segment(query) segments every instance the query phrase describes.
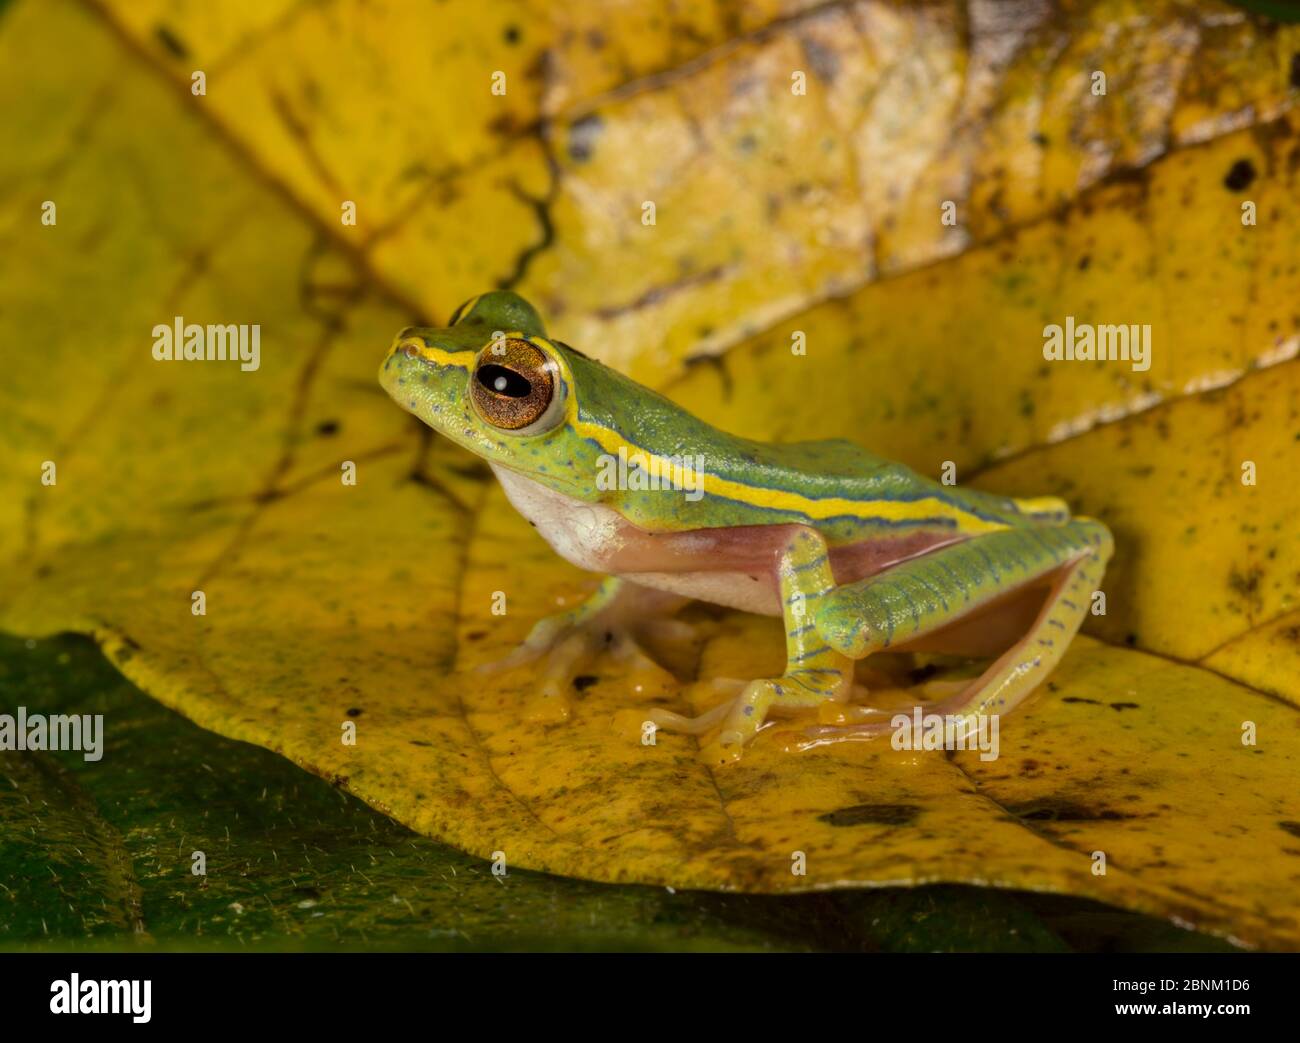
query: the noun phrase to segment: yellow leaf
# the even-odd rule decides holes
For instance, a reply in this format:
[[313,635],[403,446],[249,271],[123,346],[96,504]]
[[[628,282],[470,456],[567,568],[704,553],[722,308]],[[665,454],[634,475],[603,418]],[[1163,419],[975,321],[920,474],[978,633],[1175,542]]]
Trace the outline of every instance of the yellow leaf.
[[[200,5],[99,0],[111,20],[188,93],[191,69],[209,64],[217,71],[203,107],[296,199],[336,231],[342,197],[359,200],[358,225],[344,230],[381,281],[440,319],[471,295],[504,279],[540,305],[555,334],[654,386],[675,376],[686,358],[716,353],[821,301],[997,240],[1060,210],[1108,179],[1248,127],[1267,126],[1295,102],[1287,78],[1300,27],[1266,25],[1225,4],[1158,0],[1095,0],[1061,15],[951,3],[898,5],[774,0],[728,6],[639,4],[615,0],[570,4],[454,0],[436,5],[276,7],[253,2],[244,18],[223,15],[220,30]],[[1193,211],[1172,194],[1165,205],[1194,238]],[[1274,242],[1293,219],[1284,211],[1254,241]],[[496,69],[508,74],[505,95],[490,94],[487,78]],[[942,225],[939,207],[948,199],[957,205],[958,227]],[[1277,187],[1271,197],[1293,214],[1296,196]],[[656,202],[656,225],[640,224],[645,201]],[[1107,74],[1107,94],[1094,96],[1092,72]],[[791,93],[795,72],[805,74],[807,94]],[[858,320],[856,331],[869,338],[875,324]],[[1092,249],[1080,239],[1071,261]]]
[[[1029,453],[982,476],[982,483],[999,491],[1048,487],[1070,499],[1080,510],[1105,517],[1115,534],[1117,550],[1104,583],[1110,594],[1106,616],[1093,619],[1095,633],[1115,643],[1136,646],[1187,661],[1200,661],[1277,694],[1287,694],[1300,707],[1293,673],[1283,668],[1263,676],[1242,657],[1248,638],[1300,608],[1300,542],[1295,537],[1300,490],[1293,477],[1300,454],[1300,362],[1294,361],[1248,375],[1230,387],[1168,403],[1075,439]],[[1256,485],[1243,483],[1243,463],[1256,466]]]

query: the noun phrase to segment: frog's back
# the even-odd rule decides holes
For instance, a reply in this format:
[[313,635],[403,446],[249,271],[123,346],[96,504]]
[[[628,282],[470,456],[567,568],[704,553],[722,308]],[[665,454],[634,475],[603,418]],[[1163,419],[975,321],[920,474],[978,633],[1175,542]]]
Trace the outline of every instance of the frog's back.
[[814,525],[833,542],[852,542],[884,529],[898,530],[931,527],[966,533],[1069,518],[1061,500],[1023,501],[941,484],[846,440],[769,443],[742,438],[723,431],[611,369],[565,348],[583,391],[579,401],[579,433],[605,452],[617,445],[671,459],[687,459],[704,474],[703,496],[698,500],[630,499],[623,504],[623,515],[646,529],[675,531],[732,526],[801,523]]
[[[1069,519],[1067,504],[1056,498],[1017,499],[971,489],[945,485],[919,474],[903,464],[877,456],[855,443],[839,439],[788,443],[764,443],[736,441],[736,449],[743,459],[736,461],[752,483],[797,494],[815,500],[834,498],[860,504],[864,516],[878,515],[880,503],[900,503],[935,500],[978,518],[1013,526],[1030,522],[1058,523]],[[714,460],[714,466],[720,473],[731,469],[727,460]]]

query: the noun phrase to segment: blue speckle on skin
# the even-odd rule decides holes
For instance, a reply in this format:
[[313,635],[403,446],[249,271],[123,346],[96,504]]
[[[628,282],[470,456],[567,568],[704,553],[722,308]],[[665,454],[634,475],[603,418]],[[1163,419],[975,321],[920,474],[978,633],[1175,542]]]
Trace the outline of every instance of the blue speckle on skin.
[[752,716],[755,708],[751,705],[748,705],[743,708],[743,713],[747,716]]

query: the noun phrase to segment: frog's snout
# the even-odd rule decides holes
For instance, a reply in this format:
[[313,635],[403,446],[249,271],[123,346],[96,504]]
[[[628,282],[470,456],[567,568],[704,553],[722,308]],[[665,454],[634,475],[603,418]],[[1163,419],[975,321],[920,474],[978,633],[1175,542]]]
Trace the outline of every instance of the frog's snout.
[[381,382],[396,370],[401,370],[408,359],[418,361],[421,357],[418,334],[415,327],[407,327],[399,332],[394,338],[381,364],[380,373]]
[[402,343],[407,331],[403,330],[395,339],[384,356],[379,368],[379,383],[391,394],[395,394],[395,389],[410,370],[409,359],[418,357],[418,351],[409,341]]

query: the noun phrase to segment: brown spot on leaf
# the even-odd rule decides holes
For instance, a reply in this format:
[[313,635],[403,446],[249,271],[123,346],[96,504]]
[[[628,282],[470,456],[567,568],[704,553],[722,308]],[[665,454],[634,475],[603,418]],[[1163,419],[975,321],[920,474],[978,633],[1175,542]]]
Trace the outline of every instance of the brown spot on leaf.
[[160,23],[154,30],[156,38],[173,57],[183,60],[189,56],[189,50],[180,39],[170,28]]
[[1032,821],[1072,822],[1079,821],[1103,821],[1128,819],[1134,816],[1111,809],[1091,807],[1066,798],[1050,797],[1028,801],[1022,804],[1007,806],[1007,811],[1017,818]]
[[918,806],[907,804],[862,804],[843,808],[818,816],[818,820],[839,827],[875,824],[896,826],[908,824],[914,820],[920,810]]
[[839,63],[836,54],[816,40],[809,38],[802,38],[800,43],[813,73],[823,82],[832,83],[837,75]]
[[1228,581],[1229,586],[1235,594],[1244,599],[1253,601],[1257,599],[1262,570],[1257,566],[1253,566],[1244,570],[1234,566],[1230,573]]
[[1240,159],[1235,162],[1224,179],[1224,184],[1230,191],[1242,191],[1249,187],[1255,179],[1256,173],[1252,163],[1247,159]]

